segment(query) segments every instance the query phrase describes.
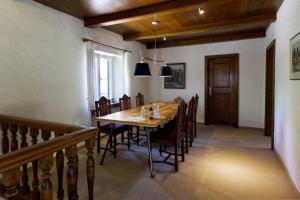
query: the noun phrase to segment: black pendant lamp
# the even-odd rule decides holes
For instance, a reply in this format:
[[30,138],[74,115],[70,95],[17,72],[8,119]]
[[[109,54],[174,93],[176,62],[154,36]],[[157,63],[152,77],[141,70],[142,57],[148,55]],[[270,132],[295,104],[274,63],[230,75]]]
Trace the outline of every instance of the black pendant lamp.
[[165,64],[166,65],[161,66],[160,69],[159,76],[162,77],[172,77],[172,71],[170,67],[171,66],[169,66]]
[[134,76],[141,77],[150,77],[151,75],[151,74],[148,63],[147,63],[139,62],[141,63],[137,63],[135,67]]

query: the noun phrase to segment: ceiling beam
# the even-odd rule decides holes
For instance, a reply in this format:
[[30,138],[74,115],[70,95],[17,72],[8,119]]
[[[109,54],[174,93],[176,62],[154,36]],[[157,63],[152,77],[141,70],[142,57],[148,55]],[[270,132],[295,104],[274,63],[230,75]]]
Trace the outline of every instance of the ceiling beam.
[[[157,44],[157,48],[163,48],[181,46],[185,46],[199,44],[203,44],[220,42],[229,41],[239,40],[257,38],[265,37],[266,35],[266,31],[265,31],[259,30],[261,31],[248,32],[244,33],[232,34],[227,34],[214,36],[210,36],[197,38],[184,40],[174,41],[158,42]],[[147,48],[150,49],[154,49],[154,44],[152,41],[151,43],[147,43]]]
[[[178,30],[157,31],[156,37],[159,38],[164,37],[168,37],[185,35],[201,33],[209,33],[230,29],[238,28],[243,26],[260,25],[264,25],[276,21],[276,13],[271,13],[273,14],[265,14],[254,16],[244,18],[234,19],[227,20],[213,23],[203,24],[205,25],[195,26],[190,28],[186,28]],[[138,33],[136,34],[123,35],[123,39],[127,41],[136,40],[147,40],[155,38],[153,33]]]
[[150,18],[156,15],[163,15],[192,10],[201,7],[206,8],[204,7],[210,6],[221,5],[227,3],[232,2],[232,0],[170,0],[172,1],[163,2],[159,3],[138,8],[108,14],[100,15],[96,17],[88,18],[83,21],[86,27],[102,26],[102,27],[114,25],[124,23]]

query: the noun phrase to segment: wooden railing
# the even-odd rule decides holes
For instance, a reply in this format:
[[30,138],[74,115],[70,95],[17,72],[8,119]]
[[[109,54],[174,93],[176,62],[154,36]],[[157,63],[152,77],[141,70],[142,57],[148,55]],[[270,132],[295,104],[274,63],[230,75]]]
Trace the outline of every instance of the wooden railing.
[[[93,200],[94,170],[95,165],[94,163],[93,152],[97,130],[96,128],[89,128],[49,122],[0,115],[0,121],[2,133],[2,151],[3,155],[0,156],[0,172],[2,178],[4,197],[7,199],[52,199],[52,183],[50,177],[50,171],[53,164],[53,155],[56,155],[57,191],[57,199],[64,199],[63,176],[64,178],[64,160],[66,155],[67,161],[67,191],[69,199],[78,199],[77,189],[78,175],[78,167],[77,144],[85,141],[87,152],[86,172],[89,198]],[[32,182],[30,187],[28,173],[28,163],[32,163]],[[39,180],[39,172],[38,167],[41,171],[41,180]],[[31,142],[28,142],[28,134],[29,132]],[[39,142],[39,136],[43,139]]]

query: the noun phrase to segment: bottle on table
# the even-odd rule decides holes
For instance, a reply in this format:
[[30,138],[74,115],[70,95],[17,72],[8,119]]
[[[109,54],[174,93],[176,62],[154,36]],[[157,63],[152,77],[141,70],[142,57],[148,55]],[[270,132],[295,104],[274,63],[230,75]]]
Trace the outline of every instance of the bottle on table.
[[149,118],[152,119],[153,119],[153,112],[152,103],[150,103],[149,114]]
[[159,106],[157,102],[155,103],[154,114],[154,118],[158,119],[159,117]]
[[144,105],[141,109],[141,118],[144,119],[145,117],[145,110]]
[[156,111],[157,117],[155,118],[159,118],[160,116],[160,108],[158,103],[157,105]]

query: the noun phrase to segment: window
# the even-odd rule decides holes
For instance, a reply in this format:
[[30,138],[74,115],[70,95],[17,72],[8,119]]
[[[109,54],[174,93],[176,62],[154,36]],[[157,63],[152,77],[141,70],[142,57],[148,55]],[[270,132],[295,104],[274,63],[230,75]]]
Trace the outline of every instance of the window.
[[109,64],[109,59],[105,58],[100,58],[99,71],[99,96],[104,96],[108,98],[109,98],[109,87],[108,89],[109,82],[108,78],[109,74],[108,70]]
[[96,89],[97,87],[97,99],[98,99],[103,96],[111,100],[112,103],[117,102],[120,96],[121,97],[124,93],[125,89],[124,85],[125,81],[124,70],[122,56],[109,53],[96,50],[95,53],[95,63],[96,71],[95,69],[96,76],[96,80],[95,84],[97,84]]

